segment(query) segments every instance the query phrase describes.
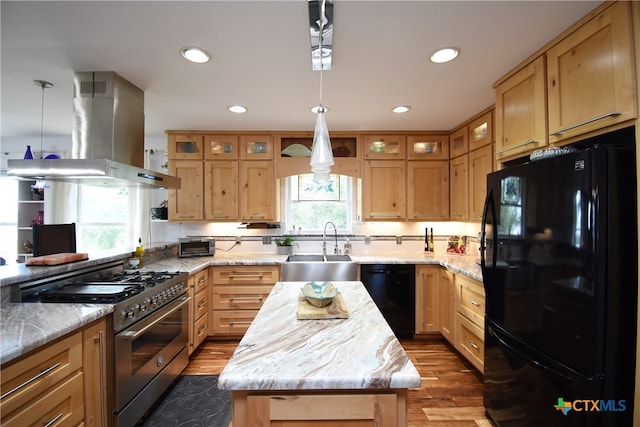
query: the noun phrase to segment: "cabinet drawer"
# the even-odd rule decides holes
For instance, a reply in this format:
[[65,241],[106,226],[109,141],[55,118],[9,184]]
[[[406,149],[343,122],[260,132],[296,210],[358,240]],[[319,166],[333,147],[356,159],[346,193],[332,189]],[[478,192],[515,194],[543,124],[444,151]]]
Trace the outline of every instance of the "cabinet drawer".
[[204,340],[208,335],[208,316],[204,315],[198,319],[195,323],[193,327],[194,327],[194,349],[198,347]]
[[208,300],[208,294],[205,290],[196,294],[194,304],[194,313],[195,311],[194,319],[198,319],[207,312]]
[[483,327],[484,323],[485,305],[484,296],[475,292],[471,289],[461,285],[460,294],[460,312],[479,326]]
[[3,415],[8,414],[24,406],[35,398],[53,387],[59,382],[82,368],[82,333],[78,332],[46,347],[35,353],[3,368],[0,373],[1,381],[1,393],[0,410]]
[[37,426],[56,425],[75,426],[82,422],[84,418],[83,387],[83,376],[81,372],[78,372],[70,378],[54,387],[47,388],[41,396],[34,400],[29,402],[18,411],[12,414],[8,414],[3,408],[2,413],[10,416],[1,418],[3,427],[14,427]]
[[195,274],[195,292],[198,293],[206,289],[208,284],[209,271],[210,270],[206,269]]
[[214,267],[212,271],[212,281],[214,285],[225,284],[275,284],[279,279],[279,266],[275,265],[273,266],[240,266],[217,268]]
[[258,310],[221,310],[213,312],[213,333],[217,334],[244,335],[258,312]]
[[458,327],[458,350],[482,372],[484,363],[484,330],[479,327],[458,313],[457,315]]
[[272,289],[273,285],[255,285],[241,286],[215,286],[213,290],[213,310],[226,309],[259,309],[266,299]]

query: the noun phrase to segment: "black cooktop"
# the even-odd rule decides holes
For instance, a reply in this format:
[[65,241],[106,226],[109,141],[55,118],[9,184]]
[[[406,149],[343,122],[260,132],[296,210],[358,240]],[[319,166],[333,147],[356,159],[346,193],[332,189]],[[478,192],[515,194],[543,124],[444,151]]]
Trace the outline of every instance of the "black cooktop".
[[91,283],[73,284],[44,292],[41,297],[43,302],[64,302],[87,303],[109,303],[113,304],[124,300],[143,291],[145,286],[140,283],[117,284],[109,282],[89,282]]

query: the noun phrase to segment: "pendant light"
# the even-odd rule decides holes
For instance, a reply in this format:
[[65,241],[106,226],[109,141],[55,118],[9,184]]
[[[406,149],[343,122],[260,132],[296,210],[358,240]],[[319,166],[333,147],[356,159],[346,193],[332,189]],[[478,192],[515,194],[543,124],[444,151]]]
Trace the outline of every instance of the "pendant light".
[[[330,168],[334,163],[330,139],[326,122],[324,117],[325,109],[322,104],[324,56],[323,49],[323,35],[326,18],[325,0],[318,0],[319,12],[318,26],[319,30],[319,43],[318,50],[320,57],[320,104],[317,110],[317,114],[310,162],[311,170],[314,174],[314,181],[325,181],[329,180]],[[315,2],[311,1],[310,5]]]
[[44,97],[45,89],[53,87],[52,83],[42,80],[33,80],[34,84],[42,88],[41,101],[41,118],[40,141],[40,157],[42,160],[44,151],[43,150],[43,133],[44,111]]

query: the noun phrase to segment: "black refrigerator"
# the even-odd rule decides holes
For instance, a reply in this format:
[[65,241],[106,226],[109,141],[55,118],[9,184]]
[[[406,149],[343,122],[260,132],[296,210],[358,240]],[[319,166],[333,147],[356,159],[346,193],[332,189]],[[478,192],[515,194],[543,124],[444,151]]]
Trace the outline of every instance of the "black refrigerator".
[[605,139],[606,144],[591,145],[587,148],[506,168],[487,175],[487,197],[481,231],[481,262],[486,298],[484,388],[484,405],[487,413],[497,426],[580,426],[632,426],[633,419],[637,309],[637,242],[635,153],[633,145],[619,145]]

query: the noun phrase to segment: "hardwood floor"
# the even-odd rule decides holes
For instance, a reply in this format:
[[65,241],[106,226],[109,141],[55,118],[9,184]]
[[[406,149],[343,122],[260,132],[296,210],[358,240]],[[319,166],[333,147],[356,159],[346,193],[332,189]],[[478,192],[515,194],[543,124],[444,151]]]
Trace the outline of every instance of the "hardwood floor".
[[[457,353],[443,338],[434,336],[420,340],[400,340],[403,346],[422,378],[422,387],[409,390],[408,418],[410,427],[493,427],[491,421],[486,418],[482,400],[482,375]],[[239,341],[205,341],[191,357],[190,363],[182,375],[220,374]]]

